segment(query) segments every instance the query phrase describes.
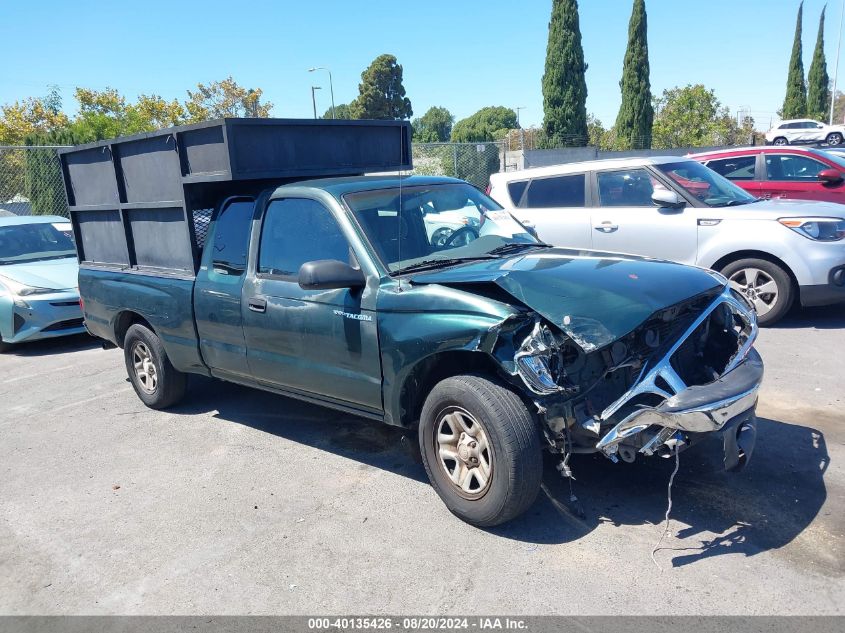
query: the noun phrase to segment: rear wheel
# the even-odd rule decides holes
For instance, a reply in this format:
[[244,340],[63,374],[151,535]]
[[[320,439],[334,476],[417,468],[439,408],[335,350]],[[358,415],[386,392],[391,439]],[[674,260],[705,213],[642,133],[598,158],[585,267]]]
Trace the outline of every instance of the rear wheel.
[[779,137],[774,139],[773,144],[773,145],[778,146],[784,146],[789,144],[787,139],[784,137]]
[[727,277],[732,287],[743,295],[754,305],[760,325],[771,325],[777,322],[789,311],[794,299],[793,285],[789,274],[780,266],[767,260],[752,258],[733,262],[724,267],[721,272]]
[[468,523],[483,527],[498,525],[516,517],[530,507],[538,494],[542,477],[542,453],[539,432],[535,421],[524,404],[515,393],[501,385],[479,376],[463,375],[445,379],[436,385],[427,398],[423,407],[419,430],[419,441],[426,471],[433,487],[451,512]]
[[173,367],[158,336],[145,326],[135,323],[127,331],[124,341],[124,354],[127,371],[131,382],[139,398],[149,407],[155,409],[164,409],[174,405],[182,399],[186,390],[186,375]]
[[826,139],[827,144],[831,146],[837,146],[843,144],[843,136],[840,132],[835,132],[828,135]]

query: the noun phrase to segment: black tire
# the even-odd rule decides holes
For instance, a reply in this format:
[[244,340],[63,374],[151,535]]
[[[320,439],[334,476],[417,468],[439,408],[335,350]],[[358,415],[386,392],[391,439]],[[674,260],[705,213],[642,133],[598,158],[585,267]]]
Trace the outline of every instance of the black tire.
[[840,146],[843,142],[843,136],[840,132],[835,132],[827,135],[826,141],[829,146]]
[[[178,403],[184,397],[187,382],[186,375],[173,367],[158,336],[145,326],[139,324],[135,324],[129,327],[124,340],[124,354],[127,372],[136,393],[145,405],[153,409],[165,409]],[[136,370],[136,362],[145,356],[150,361],[146,367],[148,371],[152,366],[152,372]],[[145,383],[141,375],[154,376],[154,381],[149,380]]]
[[[755,291],[757,300],[756,305],[760,306],[771,303],[767,311],[757,309],[758,324],[762,326],[772,325],[785,316],[792,306],[795,296],[793,283],[789,273],[780,266],[768,260],[752,258],[733,261],[722,268],[721,273],[738,286],[734,286],[755,303]],[[759,290],[766,281],[765,276],[775,283],[777,294],[776,300],[772,301],[765,293],[760,294]],[[743,271],[756,270],[762,272],[755,281],[756,286],[752,291],[748,287],[749,276]]]
[[[539,491],[542,478],[542,444],[537,424],[521,399],[511,390],[486,378],[473,375],[462,375],[444,379],[432,389],[423,406],[419,428],[419,441],[424,465],[432,486],[451,512],[466,522],[479,527],[490,527],[509,521],[522,513],[532,505]],[[438,431],[446,415],[470,413],[473,423],[480,423],[481,433],[489,447],[486,459],[490,466],[490,475],[485,489],[465,492],[460,490],[450,477],[449,460],[441,461]],[[451,460],[454,464],[453,472],[461,466],[457,460]]]
[[789,145],[789,144],[788,140],[784,137],[778,137],[774,139],[772,144],[776,146],[784,146]]
[[0,341],[0,353],[3,353],[8,351],[12,349],[12,344],[6,343],[1,340]]

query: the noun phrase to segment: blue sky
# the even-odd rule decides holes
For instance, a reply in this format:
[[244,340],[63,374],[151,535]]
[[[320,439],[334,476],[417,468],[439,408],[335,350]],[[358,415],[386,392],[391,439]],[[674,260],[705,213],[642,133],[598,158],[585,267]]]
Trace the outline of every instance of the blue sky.
[[[67,110],[73,110],[73,86],[114,87],[130,97],[142,92],[183,99],[186,88],[232,74],[241,85],[262,88],[279,117],[311,117],[311,84],[324,87],[317,93],[319,113],[330,106],[327,75],[307,72],[310,66],[328,66],[332,69],[336,104],[355,98],[361,71],[381,52],[394,53],[404,68],[404,83],[417,117],[433,104],[445,106],[460,119],[487,105],[526,106],[521,115],[522,125],[539,124],[543,118],[541,88],[551,0],[427,0],[420,2],[373,0],[342,0],[218,2],[175,1],[116,2],[3,0],[5,62],[0,68],[0,103],[46,93],[48,83],[61,86]],[[766,128],[782,103],[798,0],[647,0],[652,91],[656,93],[679,84],[702,83],[714,90],[724,106],[751,110],[759,128]],[[615,119],[620,100],[619,85],[632,0],[580,0],[580,16],[587,70],[588,110],[609,126]],[[805,0],[804,15],[804,64],[809,68],[823,0]],[[829,73],[833,74],[841,4],[832,0],[827,16],[826,45]],[[845,64],[838,84],[845,89]]]

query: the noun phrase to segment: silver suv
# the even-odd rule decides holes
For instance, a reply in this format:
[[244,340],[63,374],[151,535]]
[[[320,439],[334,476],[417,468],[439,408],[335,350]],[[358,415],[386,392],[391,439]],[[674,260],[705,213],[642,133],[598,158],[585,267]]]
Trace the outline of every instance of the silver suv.
[[845,204],[787,200],[759,200],[696,161],[678,157],[654,157],[589,161],[491,175],[490,195],[505,207],[511,207],[518,220],[535,227],[542,240],[561,246],[645,255],[718,270],[755,305],[760,324],[772,324],[784,316],[796,299],[804,306],[828,305],[845,301]]

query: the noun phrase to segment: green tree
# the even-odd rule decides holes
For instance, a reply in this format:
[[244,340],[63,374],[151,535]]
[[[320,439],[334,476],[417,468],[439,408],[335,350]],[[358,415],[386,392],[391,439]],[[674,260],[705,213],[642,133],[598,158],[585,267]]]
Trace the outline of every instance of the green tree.
[[359,95],[350,105],[353,117],[357,119],[409,119],[413,114],[411,103],[407,97],[403,82],[403,67],[398,64],[395,56],[388,54],[382,54],[376,58],[362,74],[359,86]]
[[736,123],[727,108],[722,107],[714,92],[700,84],[665,90],[660,97],[655,98],[655,107],[658,113],[655,118],[653,129],[653,147],[658,148],[677,148],[711,146],[727,144],[738,138]]
[[588,140],[586,103],[587,91],[585,76],[587,65],[584,60],[579,21],[577,0],[553,0],[542,89],[544,104],[544,130],[549,144],[583,146]]
[[634,0],[631,17],[629,22],[628,43],[623,66],[623,74],[620,83],[622,100],[615,127],[616,143],[618,149],[647,149],[651,147],[654,112],[649,77],[650,72],[647,37],[647,18],[644,0]]
[[[66,195],[58,155],[54,149],[31,149],[24,152],[25,164],[25,194],[32,206],[32,213],[38,215],[68,215]],[[91,140],[80,138],[67,128],[41,133],[35,133],[26,137],[25,146],[74,145]]]
[[810,66],[808,78],[807,116],[819,120],[826,120],[829,114],[830,104],[829,78],[824,50],[824,28],[826,7],[823,7],[820,18],[816,44],[812,61]]
[[335,116],[333,118],[331,106],[321,117],[323,119],[330,119],[334,118],[339,119],[353,119],[351,106],[348,104],[340,104],[335,106],[334,111]]
[[518,128],[516,112],[512,109],[502,106],[489,106],[481,109],[470,116],[455,123],[451,131],[451,141],[456,142],[477,142],[501,140],[507,136],[508,130]]
[[433,106],[421,117],[416,119],[412,122],[413,132],[413,140],[416,142],[445,142],[450,140],[452,129],[455,119],[453,115],[444,107]]
[[799,6],[792,50],[788,72],[786,94],[782,109],[782,118],[787,119],[804,118],[807,114],[807,98],[802,57],[802,30],[803,0]]
[[207,84],[198,83],[195,91],[187,91],[188,98],[185,104],[188,116],[188,122],[199,122],[227,117],[269,117],[274,104],[261,102],[263,91],[259,89],[248,89],[241,86],[230,76],[225,79]]

